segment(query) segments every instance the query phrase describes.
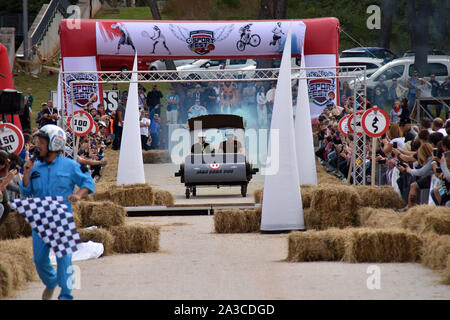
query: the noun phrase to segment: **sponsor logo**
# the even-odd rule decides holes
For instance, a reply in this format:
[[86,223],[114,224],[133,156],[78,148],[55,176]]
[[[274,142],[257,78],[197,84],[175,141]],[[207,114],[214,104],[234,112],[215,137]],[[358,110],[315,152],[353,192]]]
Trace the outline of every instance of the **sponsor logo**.
[[214,35],[214,31],[199,30],[190,32],[189,37],[186,41],[188,43],[190,50],[200,55],[204,55],[214,50],[215,49],[214,40],[215,42]]
[[209,168],[213,170],[217,170],[220,169],[221,165],[220,163],[212,163],[214,164],[209,164]]
[[[97,81],[97,75],[95,74],[74,73],[67,76],[68,77],[66,89],[66,93],[68,97],[72,97],[73,103],[81,107],[85,106],[90,102],[96,102],[98,99],[97,93],[98,89],[97,83],[90,83],[87,81]],[[86,81],[85,83],[77,81]],[[76,81],[78,83],[72,83]]]
[[[321,78],[319,79],[308,79],[308,91],[310,99],[317,105],[322,106],[330,102],[330,96],[334,98],[334,93],[336,88],[335,79],[327,79]],[[332,72],[322,71],[314,71],[307,74],[308,77],[321,77],[332,76],[336,75]]]

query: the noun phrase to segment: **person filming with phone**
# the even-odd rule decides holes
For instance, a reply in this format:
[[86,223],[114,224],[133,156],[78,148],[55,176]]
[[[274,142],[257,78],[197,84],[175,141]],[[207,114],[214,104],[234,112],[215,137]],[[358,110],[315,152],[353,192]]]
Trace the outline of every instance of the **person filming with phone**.
[[436,205],[447,206],[448,201],[450,206],[450,193],[449,195],[450,187],[450,173],[449,169],[450,157],[450,137],[447,136],[443,138],[441,146],[442,150],[442,155],[436,159],[438,160],[433,161],[433,166],[435,173],[439,175],[442,181],[442,184],[434,188],[432,192],[431,191],[431,196]]

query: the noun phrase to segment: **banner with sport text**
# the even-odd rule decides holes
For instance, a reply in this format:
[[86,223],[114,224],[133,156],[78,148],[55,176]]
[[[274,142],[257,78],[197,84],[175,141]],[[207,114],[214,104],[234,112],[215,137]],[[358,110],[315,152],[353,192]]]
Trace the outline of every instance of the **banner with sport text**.
[[134,55],[137,51],[138,55],[172,56],[177,57],[195,56],[199,58],[211,56],[231,57],[236,56],[260,57],[269,56],[276,56],[281,54],[286,38],[288,28],[292,23],[292,55],[297,56],[301,54],[305,35],[305,23],[298,21],[257,21],[251,22],[247,21],[235,22],[182,22],[178,23],[166,21],[158,22],[106,21],[96,21],[96,38],[97,54],[102,55]]

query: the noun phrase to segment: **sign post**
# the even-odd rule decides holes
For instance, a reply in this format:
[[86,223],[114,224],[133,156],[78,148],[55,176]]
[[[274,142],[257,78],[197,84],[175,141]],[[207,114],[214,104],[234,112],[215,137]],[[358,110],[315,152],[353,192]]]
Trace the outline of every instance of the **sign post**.
[[389,117],[382,109],[376,108],[371,108],[365,111],[362,117],[361,121],[363,130],[368,136],[372,137],[372,155],[371,182],[372,187],[375,185],[376,163],[377,138],[381,136],[386,133],[389,127]]

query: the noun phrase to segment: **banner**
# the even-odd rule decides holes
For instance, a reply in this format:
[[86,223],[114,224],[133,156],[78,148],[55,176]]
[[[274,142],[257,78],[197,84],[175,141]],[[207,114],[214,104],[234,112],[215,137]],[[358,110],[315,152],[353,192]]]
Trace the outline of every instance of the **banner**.
[[[327,106],[336,106],[339,87],[338,87],[336,78],[320,78],[316,79],[308,79],[307,81],[309,98],[310,100],[310,108],[311,118],[314,119],[320,115]],[[307,77],[325,77],[329,76],[332,77],[336,76],[336,69],[320,69],[320,67],[329,67],[336,66],[336,55],[332,54],[326,54],[322,55],[306,55],[305,57],[306,67],[317,67],[317,69],[307,69],[306,74]]]
[[301,21],[288,21],[283,21],[201,22],[164,22],[100,21],[96,21],[96,42],[98,55],[132,55],[136,53],[140,55],[150,55],[171,57],[185,57],[194,55],[199,58],[213,56],[229,57],[238,56],[258,57],[271,56],[279,56],[282,52],[286,38],[288,27],[292,22],[292,55],[300,56],[305,36],[305,24]]
[[67,114],[69,115],[76,111],[81,110],[83,106],[85,106],[91,102],[96,109],[98,104],[102,103],[103,97],[100,84],[91,82],[99,80],[96,73],[81,73],[79,72],[93,71],[97,71],[96,56],[91,56],[89,57],[65,57],[63,60],[63,66],[64,72],[75,72],[73,73],[64,73],[64,98]]

